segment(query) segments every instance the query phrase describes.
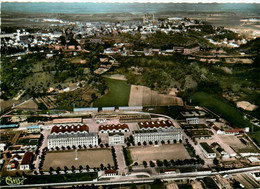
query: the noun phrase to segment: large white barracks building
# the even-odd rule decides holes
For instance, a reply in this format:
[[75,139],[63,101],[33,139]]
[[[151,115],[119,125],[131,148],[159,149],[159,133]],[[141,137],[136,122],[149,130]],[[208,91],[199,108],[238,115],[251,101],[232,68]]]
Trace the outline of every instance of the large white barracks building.
[[93,146],[98,145],[98,137],[97,133],[89,133],[89,129],[87,125],[69,125],[71,126],[65,125],[67,126],[56,126],[52,127],[51,134],[47,136],[48,142],[48,148],[65,147],[69,146],[70,147],[74,147],[72,146],[78,147],[79,145],[83,146],[87,146],[91,145]]

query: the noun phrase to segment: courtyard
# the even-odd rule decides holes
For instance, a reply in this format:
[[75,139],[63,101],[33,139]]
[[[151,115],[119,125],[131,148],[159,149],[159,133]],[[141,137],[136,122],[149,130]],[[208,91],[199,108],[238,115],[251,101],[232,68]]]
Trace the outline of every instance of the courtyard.
[[131,155],[134,162],[142,163],[143,161],[162,160],[166,159],[167,160],[172,160],[170,159],[176,160],[181,159],[179,160],[189,159],[191,158],[184,146],[183,144],[178,143],[176,144],[167,144],[159,146],[145,146],[131,147],[129,148],[130,150]]
[[88,149],[86,150],[78,150],[77,154],[78,160],[75,160],[76,154],[76,152],[73,150],[68,151],[48,152],[45,157],[43,168],[44,171],[48,171],[50,167],[54,168],[54,170],[58,167],[59,167],[64,170],[64,166],[67,166],[71,170],[71,166],[75,166],[76,169],[78,169],[80,165],[84,167],[85,169],[88,164],[90,168],[99,167],[100,167],[101,162],[104,166],[108,166],[106,165],[109,164],[114,167],[114,161],[113,161],[111,149]]

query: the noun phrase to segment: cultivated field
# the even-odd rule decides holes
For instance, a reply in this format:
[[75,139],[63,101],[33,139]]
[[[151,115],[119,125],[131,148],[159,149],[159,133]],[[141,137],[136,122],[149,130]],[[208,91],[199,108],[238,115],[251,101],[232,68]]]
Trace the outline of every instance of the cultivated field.
[[259,151],[253,146],[254,145],[250,143],[250,145],[248,146],[242,143],[236,136],[230,135],[219,135],[219,137],[222,141],[230,146],[236,151],[241,153],[246,152],[254,152]]
[[78,169],[80,165],[82,165],[84,169],[88,164],[90,168],[96,167],[100,167],[101,162],[105,166],[107,166],[108,162],[112,167],[114,164],[112,157],[112,153],[110,149],[87,149],[89,150],[84,150],[78,151],[78,160],[75,160],[76,154],[74,150],[72,151],[51,152],[47,153],[45,159],[43,167],[43,170],[48,171],[51,166],[55,169],[59,166],[62,170],[66,165],[70,170],[72,165],[77,169]]
[[175,160],[179,159],[182,160],[186,159],[190,159],[190,157],[188,153],[183,144],[178,144],[180,143],[176,144],[166,144],[158,147],[152,146],[146,146],[130,147],[130,150],[132,158],[134,162],[142,163],[143,161],[158,160],[162,160],[166,159],[169,160],[173,159]]
[[143,86],[132,85],[131,88],[129,102],[129,106],[153,106],[164,106],[173,105],[182,106],[183,104],[183,102],[181,98],[175,97],[171,95],[160,94],[156,91],[152,91],[150,88]]

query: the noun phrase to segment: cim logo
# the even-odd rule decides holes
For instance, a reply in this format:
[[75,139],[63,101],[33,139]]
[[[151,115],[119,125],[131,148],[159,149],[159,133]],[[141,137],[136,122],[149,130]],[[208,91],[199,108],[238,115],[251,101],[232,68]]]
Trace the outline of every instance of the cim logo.
[[24,176],[20,177],[15,177],[7,176],[5,180],[7,185],[23,185],[24,184],[24,180],[26,180],[26,178]]

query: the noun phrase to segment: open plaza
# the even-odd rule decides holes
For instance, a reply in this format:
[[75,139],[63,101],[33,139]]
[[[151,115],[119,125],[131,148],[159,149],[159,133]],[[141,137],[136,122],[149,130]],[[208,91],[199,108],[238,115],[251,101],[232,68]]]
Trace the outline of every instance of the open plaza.
[[130,147],[130,150],[132,158],[134,162],[142,163],[143,161],[166,160],[172,160],[170,159],[176,160],[180,159],[179,160],[189,159],[191,158],[188,153],[183,144],[179,143],[177,144],[168,144],[157,146],[146,146],[134,147]]
[[[99,167],[101,163],[102,164],[106,167],[109,163],[112,167],[114,164],[112,156],[112,153],[110,149],[89,149],[87,150],[78,150],[76,155],[76,150],[64,151],[50,152],[46,154],[45,161],[44,160],[43,170],[48,171],[51,166],[54,170],[58,167],[59,167],[64,170],[64,166],[67,166],[71,170],[71,166],[75,166],[77,170],[81,164],[85,170],[87,164],[90,168]],[[75,160],[75,159],[77,155],[78,160]]]

